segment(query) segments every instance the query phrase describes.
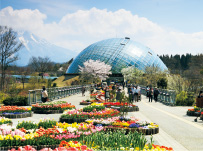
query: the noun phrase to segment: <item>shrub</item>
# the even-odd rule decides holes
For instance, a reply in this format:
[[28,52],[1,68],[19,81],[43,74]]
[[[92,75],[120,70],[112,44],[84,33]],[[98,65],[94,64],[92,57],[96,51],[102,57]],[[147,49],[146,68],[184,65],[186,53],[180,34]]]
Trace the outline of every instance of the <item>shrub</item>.
[[8,96],[8,95],[2,92],[0,92],[0,103],[1,105],[3,103],[3,99],[4,101]]
[[9,97],[3,100],[3,104],[6,105],[11,105],[24,106],[28,105],[28,97],[26,96],[18,96],[14,97]]
[[195,101],[194,97],[192,93],[188,93],[184,91],[181,91],[176,97],[176,105],[179,106],[189,106],[193,105],[194,101]]
[[159,80],[158,78],[157,85],[158,87],[164,89],[168,88],[167,87],[167,79],[165,78],[160,78]]
[[53,83],[53,87],[57,87],[57,83]]

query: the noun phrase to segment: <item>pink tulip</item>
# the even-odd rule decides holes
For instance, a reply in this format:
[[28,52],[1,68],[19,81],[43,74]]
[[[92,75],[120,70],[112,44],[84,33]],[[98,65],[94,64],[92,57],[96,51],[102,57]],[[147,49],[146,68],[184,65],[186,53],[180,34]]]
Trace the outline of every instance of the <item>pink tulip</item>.
[[10,151],[16,151],[13,147],[11,150],[7,150]]
[[54,151],[50,148],[44,148],[39,151]]
[[25,141],[27,139],[23,138],[22,137],[21,141]]
[[55,148],[54,151],[66,151],[68,150],[64,147],[58,147],[60,148]]
[[32,146],[28,145],[24,147],[26,151],[27,150],[29,150],[27,151],[32,150]]
[[66,150],[68,151],[78,151],[78,149],[74,147],[71,147]]
[[19,147],[18,150],[19,151],[23,151],[24,150],[23,147]]

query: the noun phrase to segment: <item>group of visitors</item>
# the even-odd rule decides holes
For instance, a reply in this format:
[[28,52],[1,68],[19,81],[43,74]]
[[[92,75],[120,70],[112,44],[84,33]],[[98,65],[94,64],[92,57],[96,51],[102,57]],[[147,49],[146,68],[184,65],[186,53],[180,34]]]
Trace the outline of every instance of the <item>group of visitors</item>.
[[158,96],[160,92],[159,91],[157,87],[155,87],[154,91],[153,88],[148,86],[146,88],[146,93],[147,95],[145,96],[149,97],[149,103],[151,101],[152,103],[152,99],[154,95],[154,99],[156,103],[158,100]]
[[[140,87],[138,86],[132,85],[128,85],[129,102],[132,103],[134,102],[132,101],[138,102],[139,98],[140,96],[141,98]],[[158,96],[160,93],[156,86],[154,90],[152,89],[154,88],[147,86],[145,90],[146,90],[146,96],[149,97],[149,102],[153,102],[152,101],[153,96],[156,103],[158,100]],[[122,85],[116,84],[118,85],[113,84],[112,86],[112,90],[116,92],[116,100],[119,101],[121,97],[121,91],[122,87],[124,90],[124,84]],[[45,86],[43,86],[42,91],[42,102],[44,103],[48,101],[48,94],[46,90]],[[105,101],[109,100],[110,98],[109,87],[107,86],[102,88],[105,93],[104,95],[105,97]],[[85,86],[82,86],[82,96],[85,96],[85,92],[86,90]],[[90,88],[90,94],[92,94],[94,90],[94,88],[92,85]],[[199,96],[199,97],[203,97],[203,93],[201,92]]]
[[[124,85],[123,87],[122,85],[117,83],[118,84],[112,84],[112,92],[113,90],[116,94],[116,101],[121,102],[122,94],[121,90],[124,89]],[[105,91],[105,101],[109,100],[110,96],[109,89],[107,86],[104,91]]]
[[138,102],[139,98],[141,95],[140,91],[140,87],[138,86],[133,85],[129,85],[128,87],[129,101],[131,103],[133,103],[133,101]]

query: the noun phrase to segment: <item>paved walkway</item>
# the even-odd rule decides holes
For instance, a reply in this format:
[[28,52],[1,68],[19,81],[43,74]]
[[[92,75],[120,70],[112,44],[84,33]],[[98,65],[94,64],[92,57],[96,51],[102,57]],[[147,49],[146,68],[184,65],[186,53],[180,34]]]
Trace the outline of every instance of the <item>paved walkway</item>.
[[[194,122],[194,117],[186,116],[186,112],[188,108],[193,108],[191,107],[174,107],[166,106],[158,102],[156,104],[155,102],[149,103],[147,98],[144,96],[142,96],[142,101],[136,103],[141,111],[128,113],[128,116],[133,116],[138,118],[142,120],[146,120],[150,122],[154,122],[158,124],[160,128],[160,132],[153,136],[154,140],[154,144],[162,145],[166,146],[171,147],[176,151],[203,151],[203,122],[198,119],[198,122]],[[33,117],[20,119],[12,119],[13,125],[17,125],[18,121],[25,120],[39,122],[40,118],[53,118],[58,121],[61,114],[34,114]],[[65,98],[59,100],[67,101],[79,108],[84,107],[80,105],[79,106],[79,102],[83,100],[89,99],[89,92],[86,92],[86,96],[83,97],[79,94]]]

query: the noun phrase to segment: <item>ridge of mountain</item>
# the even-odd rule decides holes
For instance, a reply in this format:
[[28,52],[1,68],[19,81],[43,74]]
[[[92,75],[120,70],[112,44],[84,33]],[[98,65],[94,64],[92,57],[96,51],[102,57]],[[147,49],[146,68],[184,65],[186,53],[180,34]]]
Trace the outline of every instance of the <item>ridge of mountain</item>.
[[29,60],[32,56],[36,57],[40,56],[41,57],[49,57],[51,61],[55,62],[56,63],[63,63],[68,61],[72,58],[74,58],[77,56],[77,52],[67,49],[60,47],[50,43],[44,39],[42,39],[38,37],[32,33],[25,31],[18,31],[18,35],[17,39],[25,46],[18,52],[18,55],[19,59],[14,63],[18,66],[24,66],[28,65],[29,61]]

